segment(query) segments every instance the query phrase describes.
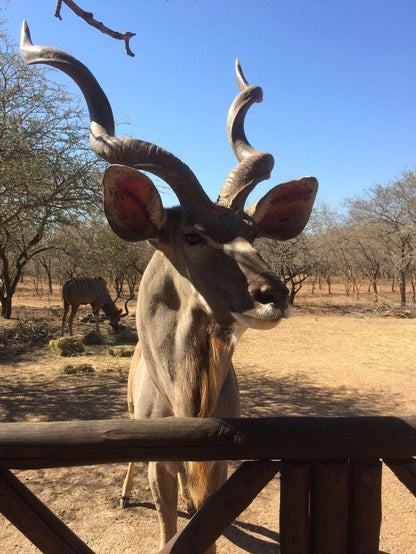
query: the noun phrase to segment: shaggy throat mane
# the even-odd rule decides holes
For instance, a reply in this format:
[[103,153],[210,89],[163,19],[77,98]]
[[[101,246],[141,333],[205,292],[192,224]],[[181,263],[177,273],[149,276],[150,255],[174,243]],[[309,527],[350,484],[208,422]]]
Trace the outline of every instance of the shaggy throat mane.
[[187,361],[186,360],[187,369],[184,373],[185,378],[182,383],[183,391],[190,401],[186,403],[190,408],[192,413],[186,415],[194,417],[210,417],[214,411],[219,398],[224,381],[231,366],[231,359],[234,349],[234,345],[227,335],[212,332],[208,334],[208,338],[203,349],[190,349]]

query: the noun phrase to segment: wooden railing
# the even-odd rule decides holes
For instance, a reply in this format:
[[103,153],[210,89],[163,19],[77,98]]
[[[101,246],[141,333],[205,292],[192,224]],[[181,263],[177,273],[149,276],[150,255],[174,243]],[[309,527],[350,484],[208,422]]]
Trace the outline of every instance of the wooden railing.
[[0,511],[42,551],[62,553],[93,552],[19,481],[9,469],[31,469],[154,460],[245,460],[220,489],[212,495],[186,526],[161,552],[166,553],[197,554],[206,550],[250,503],[276,473],[280,471],[281,485],[280,514],[280,553],[285,554],[376,554],[378,550],[381,515],[381,468],[383,460],[416,497],[416,418],[376,417],[329,418],[284,417],[251,419],[186,419],[77,421],[46,423],[0,423]]

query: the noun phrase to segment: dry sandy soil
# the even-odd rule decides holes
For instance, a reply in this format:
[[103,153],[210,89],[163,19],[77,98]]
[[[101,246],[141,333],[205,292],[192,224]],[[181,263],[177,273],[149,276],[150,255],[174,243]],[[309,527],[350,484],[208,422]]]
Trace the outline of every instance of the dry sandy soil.
[[[293,317],[270,332],[247,331],[234,354],[240,384],[244,416],[319,415],[416,415],[416,319],[379,316],[371,307],[340,297],[323,297],[318,303],[305,295],[298,303],[303,307],[294,310]],[[117,465],[14,472],[33,491],[97,553],[149,553],[158,551],[158,523],[147,482],[145,464],[139,464],[132,499],[128,509],[119,510],[119,495],[126,467]],[[83,360],[97,368],[93,375],[61,376],[57,369],[66,360],[54,356],[47,347],[0,357],[0,421],[40,421],[119,418],[127,417],[125,396],[129,360],[107,357],[103,346],[90,346]],[[278,504],[280,480],[276,476],[218,542],[218,554],[269,554],[279,552]],[[385,467],[383,473],[383,519],[380,543],[381,552],[395,554],[416,554],[416,500]],[[17,300],[15,317],[43,313],[57,326],[60,306],[58,297],[37,298],[29,291],[22,291]],[[7,553],[30,553],[38,550],[0,515],[0,551]],[[187,522],[184,506],[180,505],[180,526]],[[78,333],[85,333],[86,327],[78,325]]]

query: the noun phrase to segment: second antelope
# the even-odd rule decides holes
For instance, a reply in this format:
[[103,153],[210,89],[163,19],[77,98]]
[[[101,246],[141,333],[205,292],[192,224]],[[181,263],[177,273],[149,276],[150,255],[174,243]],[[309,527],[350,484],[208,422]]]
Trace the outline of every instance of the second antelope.
[[121,317],[122,317],[122,310],[117,308],[111,297],[107,288],[105,280],[101,278],[78,277],[80,278],[72,278],[63,285],[62,292],[64,307],[64,311],[62,319],[62,337],[64,334],[66,319],[70,307],[71,309],[68,321],[69,333],[71,337],[73,333],[73,321],[80,305],[90,304],[95,318],[95,324],[96,332],[99,333],[99,313],[101,308],[109,318],[111,327],[116,330]]
[[[240,417],[240,399],[232,358],[236,342],[247,328],[269,330],[289,314],[288,289],[267,266],[253,246],[256,237],[286,240],[299,235],[309,219],[317,189],[317,180],[310,176],[276,186],[251,207],[244,209],[247,196],[259,182],[269,178],[274,162],[270,153],[256,151],[247,141],[244,130],[245,115],[252,104],[262,100],[262,88],[248,84],[237,62],[237,79],[240,90],[230,108],[227,124],[229,140],[239,163],[226,178],[216,203],[210,200],[191,169],[167,150],[138,139],[116,137],[110,104],[98,83],[86,67],[71,56],[54,48],[33,46],[27,29],[24,24],[21,47],[22,55],[28,63],[45,63],[63,70],[78,83],[86,99],[90,114],[90,141],[95,152],[112,164],[104,173],[103,184],[105,213],[114,232],[127,241],[149,240],[156,250],[143,276],[138,298],[137,325],[140,342],[133,357],[128,384],[128,406],[131,417],[142,418],[175,416],[186,417]],[[177,500],[178,486],[189,507],[197,509],[226,480],[227,468],[225,462],[199,462],[187,463],[149,462],[149,480],[161,527],[160,546],[164,545],[177,533]],[[142,169],[164,179],[176,193],[180,207],[164,209],[158,192],[150,179],[135,169]],[[123,505],[131,491],[133,464],[130,464],[123,492]],[[213,544],[208,552],[216,552]]]

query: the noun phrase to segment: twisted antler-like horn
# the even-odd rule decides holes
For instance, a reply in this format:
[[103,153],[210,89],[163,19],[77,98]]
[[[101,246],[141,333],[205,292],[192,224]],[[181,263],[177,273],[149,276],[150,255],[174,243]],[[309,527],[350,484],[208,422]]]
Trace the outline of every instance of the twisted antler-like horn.
[[240,91],[230,107],[227,119],[227,131],[229,140],[235,154],[240,163],[228,175],[222,187],[217,203],[235,210],[243,209],[248,195],[258,183],[269,178],[274,165],[274,160],[272,155],[266,152],[260,152],[254,149],[247,140],[244,129],[244,124],[246,113],[254,102],[262,102],[263,94],[261,87],[250,85],[245,78],[238,59],[236,63],[236,76]]
[[21,36],[21,54],[27,64],[46,64],[59,69],[67,74],[77,83],[85,98],[88,106],[90,117],[90,139],[94,152],[110,163],[121,164],[145,170],[158,176],[165,180],[173,189],[182,205],[189,205],[211,202],[192,171],[186,164],[169,152],[154,144],[137,139],[114,136],[114,120],[110,104],[105,94],[91,72],[80,62],[69,54],[54,48],[33,45],[27,23],[23,21]]

